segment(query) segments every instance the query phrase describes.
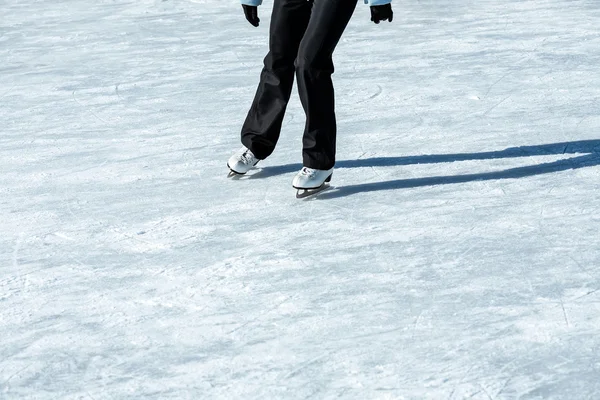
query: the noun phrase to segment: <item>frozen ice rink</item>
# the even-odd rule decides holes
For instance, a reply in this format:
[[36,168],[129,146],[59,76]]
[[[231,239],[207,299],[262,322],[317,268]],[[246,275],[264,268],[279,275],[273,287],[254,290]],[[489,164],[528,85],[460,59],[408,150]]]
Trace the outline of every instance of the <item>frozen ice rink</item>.
[[256,30],[245,21],[238,0],[0,0],[0,399],[444,399],[600,399],[600,1],[591,0],[395,0],[393,23],[371,24],[368,6],[360,4],[335,54],[339,158],[330,189],[311,199],[297,200],[290,182],[300,166],[304,113],[294,90],[277,152],[246,179],[227,180],[226,160],[239,146],[239,130],[252,100],[266,50],[271,0],[260,8],[261,26]]

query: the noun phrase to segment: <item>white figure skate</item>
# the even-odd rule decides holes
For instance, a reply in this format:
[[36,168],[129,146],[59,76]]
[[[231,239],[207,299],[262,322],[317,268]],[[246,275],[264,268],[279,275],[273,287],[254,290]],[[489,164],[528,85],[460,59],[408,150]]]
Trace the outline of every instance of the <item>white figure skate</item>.
[[250,170],[260,161],[250,150],[245,147],[243,147],[233,155],[229,158],[227,165],[230,170],[228,177],[239,175],[244,175]]
[[294,178],[292,184],[297,191],[296,198],[304,198],[320,192],[328,187],[332,177],[333,169],[325,170],[319,170],[306,167],[303,167]]

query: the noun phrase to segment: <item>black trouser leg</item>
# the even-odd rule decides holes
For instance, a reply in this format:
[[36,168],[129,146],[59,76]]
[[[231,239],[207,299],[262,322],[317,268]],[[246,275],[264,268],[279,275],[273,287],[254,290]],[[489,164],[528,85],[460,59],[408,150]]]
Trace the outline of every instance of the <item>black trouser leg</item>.
[[357,0],[314,0],[312,12],[308,26],[301,41],[296,62],[297,79],[300,98],[307,117],[305,130],[303,138],[303,166],[318,169],[328,169],[333,167],[335,163],[336,137],[336,123],[334,105],[334,91],[331,76],[334,71],[332,55],[357,5]]
[[268,157],[273,151],[279,138],[282,123],[293,85],[295,68],[294,64],[300,43],[305,32],[310,19],[312,3],[305,0],[275,0],[274,3],[270,27],[269,52],[264,60],[264,64],[255,98],[242,128],[242,143],[248,148],[260,159]]

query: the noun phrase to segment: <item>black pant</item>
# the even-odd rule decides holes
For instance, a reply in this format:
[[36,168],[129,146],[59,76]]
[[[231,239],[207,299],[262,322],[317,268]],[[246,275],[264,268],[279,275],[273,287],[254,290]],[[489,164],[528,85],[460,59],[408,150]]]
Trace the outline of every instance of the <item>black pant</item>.
[[298,90],[303,108],[306,114],[306,123],[303,138],[303,165],[314,169],[329,169],[335,165],[336,135],[336,122],[334,108],[334,92],[331,76],[334,71],[332,55],[356,7],[357,0],[274,0],[270,29],[269,52],[265,59],[257,92],[242,129],[242,143],[247,147],[260,159],[268,157],[274,150],[279,137],[284,115],[291,93],[295,73],[297,77]]

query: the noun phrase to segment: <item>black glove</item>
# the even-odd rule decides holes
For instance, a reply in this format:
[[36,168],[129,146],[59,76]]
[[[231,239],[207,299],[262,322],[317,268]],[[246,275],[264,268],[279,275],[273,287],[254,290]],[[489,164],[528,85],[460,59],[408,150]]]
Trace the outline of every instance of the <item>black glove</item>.
[[258,17],[258,7],[256,6],[242,5],[244,12],[245,16],[249,23],[258,28],[260,20]]
[[371,14],[371,20],[377,24],[381,21],[387,20],[392,23],[393,16],[393,12],[390,4],[386,4],[384,5],[370,6]]

